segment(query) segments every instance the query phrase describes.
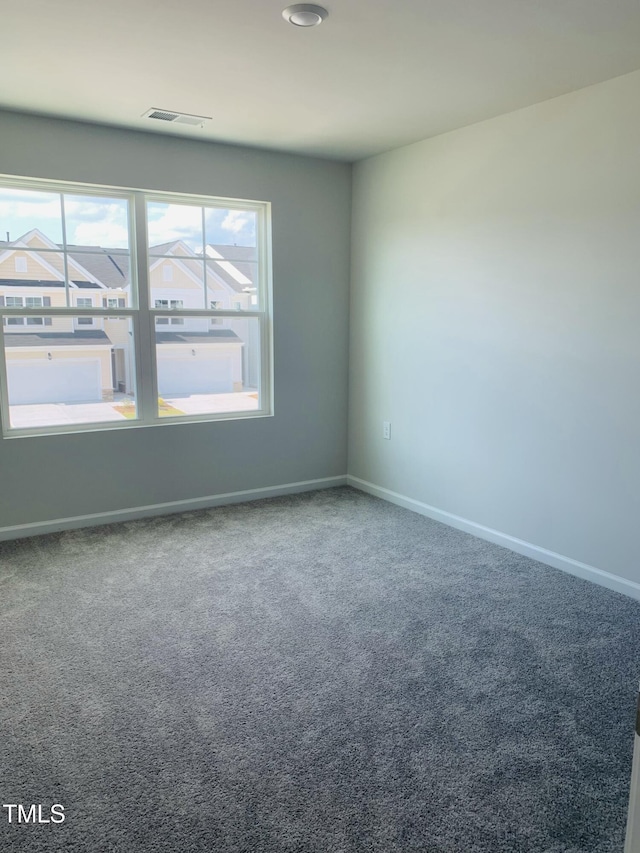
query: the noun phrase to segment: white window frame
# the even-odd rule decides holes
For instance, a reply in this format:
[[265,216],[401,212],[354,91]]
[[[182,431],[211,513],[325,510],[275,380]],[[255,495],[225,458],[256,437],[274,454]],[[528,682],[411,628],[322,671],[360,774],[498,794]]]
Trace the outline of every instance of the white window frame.
[[[9,302],[14,303],[6,306],[7,308],[22,309],[26,309],[30,312],[39,309],[43,308],[43,297],[39,296],[13,296],[7,295],[5,298],[5,303]],[[40,316],[36,317],[22,314],[24,316],[4,317],[1,325],[8,326],[12,329],[17,327],[32,326],[40,327],[45,325],[44,317]],[[30,302],[37,304],[29,304]]]
[[[183,300],[165,299],[154,299],[154,308],[163,311],[175,311],[183,309]],[[184,325],[184,318],[180,317],[156,317],[156,326],[161,325]]]
[[28,266],[27,257],[20,255],[16,255],[15,260],[15,271],[19,273],[23,273],[28,271]]
[[[81,296],[76,296],[76,307],[84,311],[93,308],[93,300],[91,297]],[[75,318],[75,326],[91,327],[94,327],[94,320],[93,316],[84,316],[80,315]]]
[[[93,307],[90,314],[97,318],[131,319],[134,343],[136,419],[57,425],[27,428],[10,427],[6,360],[3,336],[11,331],[6,326],[13,317],[24,316],[24,307],[0,306],[0,416],[3,438],[19,438],[46,434],[79,433],[103,430],[144,428],[194,423],[273,417],[273,361],[271,247],[271,206],[269,202],[221,197],[179,194],[88,184],[20,179],[9,176],[0,176],[0,187],[80,195],[123,198],[129,201],[129,215],[131,279],[130,306]],[[243,318],[254,318],[258,325],[260,345],[259,360],[259,408],[253,410],[161,417],[158,408],[156,333],[156,318],[167,314],[167,309],[151,307],[150,263],[147,233],[146,206],[148,202],[191,205],[222,209],[240,209],[255,212],[257,225],[257,282],[258,306],[241,312]],[[209,309],[203,302],[203,307],[196,309],[168,309],[180,315],[177,319],[189,317],[219,319],[238,317],[238,309]],[[75,317],[90,310],[71,305],[69,280],[66,276],[67,305],[63,307],[44,307],[41,311],[44,318]],[[68,251],[63,222],[63,243],[60,252],[66,261]],[[37,253],[36,249],[24,251]]]

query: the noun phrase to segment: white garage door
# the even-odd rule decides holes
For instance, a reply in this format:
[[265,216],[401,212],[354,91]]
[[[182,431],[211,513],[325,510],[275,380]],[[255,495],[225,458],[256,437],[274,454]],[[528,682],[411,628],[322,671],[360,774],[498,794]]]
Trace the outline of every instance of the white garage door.
[[68,362],[60,360],[53,360],[34,363],[7,362],[9,403],[13,405],[46,403],[99,401],[101,398],[100,361],[94,360]]
[[161,396],[173,396],[197,394],[207,394],[231,392],[233,388],[231,369],[231,360],[228,356],[214,359],[178,359],[164,358],[158,360],[158,391]]

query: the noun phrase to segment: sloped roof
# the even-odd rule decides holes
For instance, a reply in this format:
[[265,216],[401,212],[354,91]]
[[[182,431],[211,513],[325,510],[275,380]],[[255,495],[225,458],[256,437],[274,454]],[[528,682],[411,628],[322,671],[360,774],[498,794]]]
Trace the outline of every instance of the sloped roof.
[[241,343],[242,341],[236,333],[229,329],[220,329],[204,332],[183,333],[173,332],[156,332],[156,341],[158,344],[167,343],[187,343],[191,344],[214,343]]
[[[68,245],[69,257],[102,283],[105,287],[113,289],[125,289],[131,284],[131,260],[129,255],[109,247]],[[240,293],[247,287],[254,285],[257,256],[256,247],[215,244],[209,244],[208,248],[221,255],[220,259],[208,257],[206,261],[207,274],[217,279],[234,291]],[[196,277],[202,280],[203,274],[203,256],[191,251],[181,240],[176,240],[152,246],[148,250],[154,255],[178,258]],[[53,252],[47,254],[48,261],[63,275],[62,257]],[[0,250],[17,247],[18,241],[0,241]],[[80,287],[96,286],[81,280],[73,280],[74,284]],[[173,250],[180,245],[187,248],[187,252],[182,251],[176,255]],[[46,286],[21,280],[21,286]],[[14,286],[11,280],[4,280],[3,284]],[[248,279],[250,284],[245,281],[237,281],[238,277]],[[235,278],[230,264],[239,275]],[[60,286],[51,281],[47,286]]]
[[64,281],[59,280],[13,279],[0,279],[0,288],[5,287],[31,287],[54,288],[64,288]]
[[9,348],[20,347],[30,347],[39,346],[43,347],[64,346],[112,346],[111,340],[103,331],[91,330],[84,331],[78,330],[73,332],[55,333],[57,332],[8,333],[4,334],[5,346]]
[[238,272],[249,280],[251,284],[240,283],[217,261],[213,259],[208,259],[208,268],[213,270],[220,278],[237,292],[242,292],[244,288],[256,285],[257,251],[256,247],[250,247],[230,245],[209,244],[210,248],[222,256],[219,260],[225,263],[231,263]]
[[[31,287],[46,288],[64,288],[65,284],[63,280],[53,279],[38,280],[36,279],[0,279],[0,287],[10,287],[27,288]],[[81,289],[103,289],[101,285],[95,282],[86,280],[72,280],[70,283],[73,287]]]
[[119,254],[115,250],[98,246],[82,246],[83,252],[73,251],[79,247],[68,246],[69,255],[75,261],[80,264],[107,287],[115,289],[124,289],[130,284],[130,256],[125,254]]
[[[219,259],[207,257],[206,261],[207,275],[218,279],[234,291],[239,293],[254,283],[257,257],[257,249],[253,247],[208,244],[208,247],[221,256]],[[187,267],[191,273],[201,280],[203,275],[203,257],[189,249],[183,241],[175,240],[152,246],[148,250],[153,256],[174,257]],[[242,277],[249,279],[249,284],[245,281],[238,281],[228,269],[230,263]],[[174,252],[179,245],[186,247],[187,251]]]

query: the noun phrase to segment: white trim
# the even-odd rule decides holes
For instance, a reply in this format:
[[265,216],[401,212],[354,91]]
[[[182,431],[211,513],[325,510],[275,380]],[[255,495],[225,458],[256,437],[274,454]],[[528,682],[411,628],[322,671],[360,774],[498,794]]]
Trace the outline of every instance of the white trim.
[[351,475],[347,475],[347,482],[350,486],[445,524],[501,546],[535,560],[636,599],[640,601],[640,584],[573,559],[469,520],[418,501]]
[[[165,263],[166,261],[170,261],[184,271],[184,273],[196,284],[195,290],[201,292],[204,286],[203,279],[199,279],[182,261],[187,260],[193,260],[202,262],[202,258],[195,255],[191,258],[182,258],[171,255],[164,256],[151,259],[149,270],[149,275],[160,265]],[[151,289],[166,290],[179,289],[175,287],[175,281],[169,282],[162,281],[161,284],[149,285]],[[166,284],[172,284],[174,287],[165,287]]]
[[[23,241],[24,236],[33,235],[37,233],[44,241],[49,239],[37,229],[33,229],[22,237],[12,242],[11,247],[7,249],[0,257],[1,264],[16,252],[23,251],[34,258],[42,267],[56,276],[52,281],[64,281],[64,276],[56,269],[43,258],[39,256],[41,249],[33,248]],[[86,280],[99,285],[99,289],[109,289],[83,266],[79,262],[74,260],[70,255],[69,249],[67,247],[68,263],[72,264],[76,269],[79,275],[87,276]],[[56,253],[63,257],[66,250],[57,246]],[[70,280],[70,285],[76,289],[78,288]],[[93,254],[90,252],[85,252],[85,254]]]
[[120,522],[149,517],[166,515],[219,506],[346,485],[347,475],[336,476],[208,496],[197,498],[174,501],[112,511],[9,526],[0,528],[0,541],[16,539],[60,531]]
[[[64,276],[56,269],[44,259],[39,256],[39,250],[30,248],[27,244],[23,244],[21,240],[17,240],[12,243],[11,248],[7,249],[0,257],[0,263],[4,263],[4,261],[9,259],[11,255],[17,252],[22,251],[33,257],[36,262],[46,270],[55,276],[51,282],[57,282],[64,281]],[[28,286],[29,279],[25,279],[25,287]],[[62,252],[59,248],[57,253],[62,254]],[[21,281],[23,279],[12,279]]]

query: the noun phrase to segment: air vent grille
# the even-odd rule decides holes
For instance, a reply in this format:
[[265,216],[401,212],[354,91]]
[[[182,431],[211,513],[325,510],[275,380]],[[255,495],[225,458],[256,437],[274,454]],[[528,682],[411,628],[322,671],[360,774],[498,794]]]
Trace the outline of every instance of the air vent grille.
[[180,113],[179,112],[152,108],[143,114],[144,117],[161,121],[187,125],[203,127],[205,122],[211,120],[211,117]]
[[175,121],[178,117],[178,113],[171,113],[159,110],[153,110],[147,114],[147,117],[164,121]]

